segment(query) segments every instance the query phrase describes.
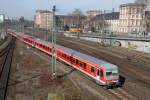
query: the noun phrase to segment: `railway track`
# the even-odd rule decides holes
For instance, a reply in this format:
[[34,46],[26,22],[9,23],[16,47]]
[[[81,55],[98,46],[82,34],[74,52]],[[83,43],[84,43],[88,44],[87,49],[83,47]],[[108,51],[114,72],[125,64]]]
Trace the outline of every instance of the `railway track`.
[[[145,56],[142,54],[138,54],[130,52],[130,49],[128,53],[128,51],[120,49],[118,49],[118,53],[115,49],[110,50],[110,48],[98,46],[98,44],[96,44],[86,41],[79,40],[71,38],[67,38],[59,37],[56,39],[58,40],[57,43],[64,46],[71,48],[84,53],[88,54],[97,58],[106,60],[119,66],[120,71],[121,75],[123,75],[128,79],[126,79],[127,81],[124,87],[120,89],[117,89],[109,92],[117,96],[118,98],[123,99],[133,99],[131,100],[138,99],[148,99],[149,95],[150,87],[150,79],[148,76],[150,75],[149,72],[150,70],[148,65],[144,65],[148,63],[149,63],[149,56]],[[128,54],[129,56],[133,55],[134,56],[133,59],[138,60],[136,59],[141,60],[138,58],[142,57],[142,59],[146,61],[143,65],[132,61],[127,59]],[[123,94],[123,97],[120,97],[122,96]],[[119,96],[120,94],[121,96]]]
[[6,95],[7,91],[7,89],[9,77],[11,65],[12,60],[13,52],[15,45],[15,38],[12,38],[11,42],[6,46],[7,47],[3,49],[0,53],[1,58],[4,58],[0,61],[2,62],[2,66],[0,68],[0,100],[5,100]]
[[6,39],[0,40],[0,45],[2,45],[4,43],[6,43],[4,42],[8,40],[8,37],[4,38]]
[[[90,46],[93,45],[100,49],[104,49],[109,52],[115,53],[115,55],[120,55],[124,58],[127,58],[129,56],[133,56],[134,59],[138,59],[142,57],[142,60],[149,61],[150,59],[150,55],[145,53],[142,53],[138,51],[131,50],[126,48],[118,47],[111,47],[111,48],[108,46],[109,47],[105,46],[107,47],[100,46],[100,44],[95,42],[91,42],[84,40],[77,39],[71,38],[71,39],[76,41],[77,42],[83,43],[84,44],[89,45],[90,42]],[[67,40],[68,39],[70,39],[66,37],[62,37]],[[59,35],[58,34],[58,39],[61,39]]]
[[[119,88],[115,90],[110,89],[108,90],[100,86],[95,86],[99,88],[95,89],[97,88],[93,88],[93,86],[87,84],[83,79],[85,79],[91,82],[90,80],[91,80],[90,78],[85,75],[81,74],[83,73],[76,72],[76,70],[71,67],[69,69],[70,71],[67,70],[63,67],[58,67],[59,71],[60,69],[61,71],[67,73],[65,72],[69,73],[68,72],[71,74],[67,75],[67,76],[78,90],[81,91],[82,94],[83,90],[83,89],[87,89],[85,91],[87,92],[88,91],[96,96],[99,96],[96,98],[106,100],[110,100],[109,99],[100,93],[99,94],[99,89],[103,90],[103,92],[107,93],[109,92],[111,94],[116,95],[114,96],[120,100],[128,100],[133,99],[131,100],[136,100],[136,98],[135,98],[131,95],[129,94],[125,91],[120,88]],[[33,53],[46,61],[49,61],[48,58],[47,59],[44,55],[40,55],[39,53],[32,51]],[[61,62],[56,62],[59,63]],[[96,85],[95,82],[94,84]]]
[[[84,52],[82,51],[90,51],[88,52],[87,53],[92,55],[93,56],[98,55],[96,57],[98,58],[102,56],[99,54],[97,54],[98,52],[106,54],[113,57],[113,58],[117,58],[115,59],[119,58],[119,59],[129,63],[127,59],[123,59],[125,58],[121,56],[123,55],[121,54],[118,55],[117,53],[109,51],[106,51],[108,50],[100,47],[97,47],[96,45],[96,48],[94,44],[93,46],[81,41],[80,42],[79,45],[78,43],[79,41],[74,41],[66,39],[62,39],[62,37],[60,40],[60,37],[58,43],[66,46],[66,42],[69,46],[68,47],[72,45],[69,45],[69,43],[70,43],[75,46],[76,45],[77,45],[80,47],[85,47],[84,50],[80,50],[81,49],[82,49],[84,48],[80,48],[79,47],[79,51]],[[144,72],[145,70],[147,72],[150,71],[149,67],[148,69],[147,66],[144,66],[144,69],[137,67],[136,70],[139,70]],[[132,67],[135,68],[135,64],[134,64],[131,62],[130,61],[130,65],[134,66]],[[107,60],[109,60],[105,57],[102,57]],[[71,48],[75,49],[73,48],[78,49],[76,48],[72,46],[72,47]],[[111,62],[116,64],[116,62],[112,62],[114,61]],[[91,51],[88,50],[90,49]],[[146,72],[145,74],[146,77]],[[89,53],[90,52],[92,53]]]
[[[96,54],[98,52],[107,53],[107,54],[116,58],[119,58],[121,60],[122,57],[122,60],[127,61],[128,61],[128,59],[124,59],[125,58],[123,54],[125,52],[120,53],[122,54],[117,53],[117,51],[114,52],[110,50],[108,50],[99,46],[91,45],[90,46],[87,42],[81,41],[80,41],[77,40],[76,42],[68,39],[65,39],[59,38],[59,44],[64,44],[62,42],[64,41],[65,43],[65,41],[69,43],[67,44],[71,43],[72,44],[76,44],[77,45],[78,44],[79,46],[82,47],[86,47],[87,50],[89,50],[87,48],[92,49],[95,51],[93,52],[94,54],[96,50],[97,51]],[[150,71],[150,68],[146,66],[143,68],[136,68],[141,70],[144,71]],[[132,65],[136,66],[138,65],[134,65],[136,64],[129,61]],[[77,43],[79,42],[81,42],[79,44]],[[83,48],[80,48],[80,50],[81,49]],[[92,56],[94,56],[93,54]]]
[[[150,76],[149,75],[149,71],[150,69],[146,67],[138,67],[133,64],[130,62],[126,60],[122,59],[118,56],[114,56],[115,54],[116,53],[112,54],[114,52],[108,52],[106,48],[106,50],[102,48],[97,47],[96,48],[94,44],[93,46],[88,44],[89,43],[85,43],[81,41],[80,40],[80,44],[78,40],[76,41],[74,41],[70,39],[65,39],[59,38],[58,41],[59,39],[58,43],[62,45],[67,46],[67,44],[70,48],[75,49],[81,52],[83,52],[84,50],[84,52],[100,59],[101,59],[101,58],[113,63],[118,65],[119,66],[121,71],[120,72],[123,76],[124,74],[126,78],[130,80],[132,81],[130,82],[136,83],[137,88],[136,88],[137,90],[134,90],[135,92],[128,91],[131,89],[127,89],[127,88],[129,84],[127,84],[126,88],[122,90],[127,91],[126,93],[124,92],[122,93],[128,94],[129,98],[133,98],[135,95],[137,99],[137,95],[136,92],[139,91],[139,87],[145,88],[145,89],[140,89],[141,92],[142,90],[145,94],[146,92],[147,91],[145,87],[149,88],[149,78],[147,77],[146,79],[146,76]],[[132,93],[133,96],[131,97],[129,93]],[[77,47],[83,47],[81,48],[75,48]],[[114,93],[113,91],[112,93]]]

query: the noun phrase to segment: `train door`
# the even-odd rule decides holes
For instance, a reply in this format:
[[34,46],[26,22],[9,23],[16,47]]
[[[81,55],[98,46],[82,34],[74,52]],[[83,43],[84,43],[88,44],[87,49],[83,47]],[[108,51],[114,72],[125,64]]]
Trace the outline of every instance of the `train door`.
[[97,73],[96,78],[98,81],[100,78],[100,71],[101,70],[97,69]]
[[100,80],[104,80],[104,69],[100,69]]

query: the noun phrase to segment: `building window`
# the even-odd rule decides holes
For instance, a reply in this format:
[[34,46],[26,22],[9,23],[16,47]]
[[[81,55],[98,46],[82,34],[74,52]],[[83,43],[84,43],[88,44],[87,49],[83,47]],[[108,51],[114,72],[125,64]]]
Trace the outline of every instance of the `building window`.
[[136,15],[132,15],[132,18],[136,17],[134,16]]
[[138,20],[136,20],[136,26],[138,26]]
[[132,20],[131,23],[131,25],[134,25],[134,20]]

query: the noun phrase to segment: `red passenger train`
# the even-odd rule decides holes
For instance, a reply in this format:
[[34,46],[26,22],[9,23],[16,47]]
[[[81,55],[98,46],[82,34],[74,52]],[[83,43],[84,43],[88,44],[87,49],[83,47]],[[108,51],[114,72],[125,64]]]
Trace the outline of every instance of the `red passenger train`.
[[[70,65],[76,69],[82,72],[87,75],[91,78],[97,83],[100,85],[105,86],[109,88],[109,87],[118,86],[120,85],[119,81],[119,77],[118,68],[117,66],[108,62],[101,60],[98,59],[93,57],[71,49],[58,45],[56,45],[55,51],[57,59],[58,59]],[[35,37],[31,36],[18,32],[15,31],[10,29],[7,29],[7,33],[13,36],[29,45],[34,47],[50,55],[51,55],[52,44],[50,42],[44,41]]]

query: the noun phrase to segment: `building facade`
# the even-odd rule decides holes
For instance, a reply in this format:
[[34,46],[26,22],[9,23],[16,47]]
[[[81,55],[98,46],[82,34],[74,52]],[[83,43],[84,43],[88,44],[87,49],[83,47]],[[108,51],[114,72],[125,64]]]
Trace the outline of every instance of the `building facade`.
[[95,17],[97,15],[103,14],[103,11],[101,10],[90,10],[86,12],[87,16],[90,17]]
[[145,10],[146,6],[145,5],[140,3],[141,4],[137,3],[127,3],[129,4],[124,4],[120,5],[120,9],[119,13],[120,11],[119,24],[120,28],[119,32],[124,33],[136,32],[140,32],[144,31],[144,24],[145,14]]
[[53,27],[53,20],[54,20],[53,16],[53,12],[46,10],[37,10],[35,15],[34,22],[35,27],[47,29],[52,29]]
[[104,31],[107,32],[118,32],[119,31],[118,26],[119,28],[119,12],[113,12],[109,13],[106,13],[95,16],[92,20],[91,19],[93,27],[95,27],[95,30],[98,32]]
[[[91,19],[93,20],[90,20],[90,23],[93,23],[88,25],[89,26],[94,26],[97,31],[101,30],[105,30],[110,32],[121,33],[125,33],[138,32],[142,32],[146,30],[145,27],[145,23],[146,5],[141,3],[126,3],[128,4],[124,4],[120,5],[119,10],[119,12],[113,12],[115,11],[110,12],[106,12],[101,14],[99,13],[100,14],[96,13],[99,15],[94,14],[92,15],[97,15]],[[87,25],[86,26],[87,28]]]

